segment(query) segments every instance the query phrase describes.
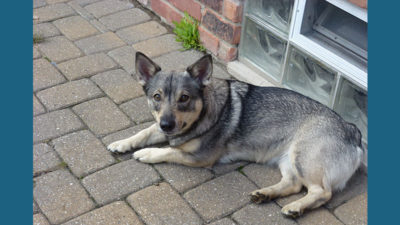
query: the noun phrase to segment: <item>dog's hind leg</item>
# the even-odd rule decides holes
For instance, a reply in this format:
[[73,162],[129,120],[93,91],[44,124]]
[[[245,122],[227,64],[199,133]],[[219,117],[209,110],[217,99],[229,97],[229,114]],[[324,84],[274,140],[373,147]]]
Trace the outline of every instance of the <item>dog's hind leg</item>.
[[301,191],[302,185],[300,181],[299,181],[293,173],[290,167],[290,164],[287,158],[284,158],[279,165],[282,176],[282,178],[279,183],[271,186],[254,191],[250,195],[252,201],[256,203],[260,203],[268,201],[275,198],[297,193]]
[[157,124],[154,124],[149,127],[141,131],[135,135],[131,137],[111,143],[112,144],[108,145],[107,149],[112,152],[118,152],[122,153],[127,151],[131,149],[139,148],[154,144],[161,143],[167,141],[167,139],[165,135],[158,130]]
[[308,186],[308,191],[307,195],[300,199],[286,205],[282,208],[281,212],[285,215],[291,217],[297,217],[301,215],[304,211],[306,209],[311,209],[316,208],[322,205],[331,199],[332,193],[331,191],[327,191],[322,187],[318,185],[314,185],[309,187]]

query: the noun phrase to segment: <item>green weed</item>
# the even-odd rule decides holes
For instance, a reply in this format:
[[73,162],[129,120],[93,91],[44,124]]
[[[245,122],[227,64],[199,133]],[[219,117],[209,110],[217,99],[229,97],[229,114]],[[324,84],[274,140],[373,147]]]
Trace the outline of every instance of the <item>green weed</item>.
[[68,166],[66,162],[63,161],[57,165],[59,166],[57,167],[62,168],[66,168]]
[[242,174],[245,175],[243,171],[244,166],[239,166],[236,170]]
[[185,12],[183,17],[179,23],[175,21],[173,21],[176,27],[173,31],[177,36],[176,39],[177,42],[182,42],[182,43],[184,50],[193,49],[201,51],[205,51],[205,47],[200,44],[200,41],[198,27],[198,21],[192,17],[186,12]]
[[44,40],[44,38],[42,36],[35,34],[33,36],[33,44],[37,44],[43,42]]

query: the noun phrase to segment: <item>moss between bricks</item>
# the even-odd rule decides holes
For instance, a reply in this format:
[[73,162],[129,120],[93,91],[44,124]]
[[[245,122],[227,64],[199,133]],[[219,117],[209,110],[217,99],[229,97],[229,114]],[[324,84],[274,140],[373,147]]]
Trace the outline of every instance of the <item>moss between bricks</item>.
[[44,40],[44,38],[40,35],[34,34],[33,37],[33,44],[37,44],[43,42]]

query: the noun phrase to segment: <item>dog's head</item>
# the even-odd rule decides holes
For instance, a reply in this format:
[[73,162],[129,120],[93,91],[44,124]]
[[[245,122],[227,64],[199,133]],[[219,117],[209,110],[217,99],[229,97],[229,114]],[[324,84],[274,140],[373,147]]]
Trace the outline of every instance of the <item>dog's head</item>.
[[150,59],[142,53],[136,52],[136,72],[139,82],[142,86],[147,96],[149,105],[153,115],[157,122],[161,131],[168,136],[172,136],[181,134],[188,130],[198,119],[203,109],[204,104],[202,96],[204,87],[209,84],[212,72],[212,59],[211,55],[206,55],[201,58],[182,72],[162,72],[160,67]]

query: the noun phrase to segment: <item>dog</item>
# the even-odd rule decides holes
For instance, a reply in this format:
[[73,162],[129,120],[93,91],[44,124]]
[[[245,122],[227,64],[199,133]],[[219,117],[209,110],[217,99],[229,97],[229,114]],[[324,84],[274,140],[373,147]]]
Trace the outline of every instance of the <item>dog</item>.
[[[133,157],[141,162],[148,163],[170,162],[195,167],[210,167],[217,162],[226,163],[241,160],[259,163],[274,163],[279,167],[282,177],[279,183],[250,193],[251,200],[256,203],[262,203],[278,197],[299,193],[304,185],[307,189],[307,194],[302,198],[284,206],[281,211],[285,216],[296,217],[302,215],[305,210],[316,208],[327,202],[335,191],[344,188],[345,184],[358,168],[363,156],[360,131],[355,125],[345,121],[335,112],[322,104],[296,92],[287,89],[275,87],[260,87],[238,81],[217,79],[212,77],[213,68],[211,55],[205,55],[182,72],[165,72],[155,63],[142,53],[136,52],[136,75],[147,97],[148,103],[156,123],[133,136],[110,144],[108,150],[121,153],[132,149],[145,148],[134,152]],[[144,147],[168,141],[169,146],[164,148]]]

